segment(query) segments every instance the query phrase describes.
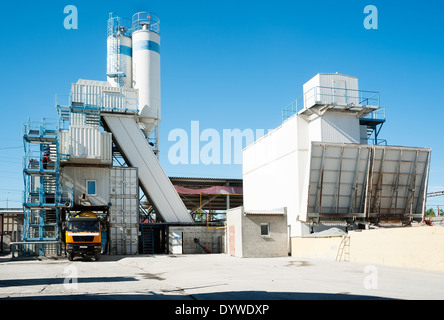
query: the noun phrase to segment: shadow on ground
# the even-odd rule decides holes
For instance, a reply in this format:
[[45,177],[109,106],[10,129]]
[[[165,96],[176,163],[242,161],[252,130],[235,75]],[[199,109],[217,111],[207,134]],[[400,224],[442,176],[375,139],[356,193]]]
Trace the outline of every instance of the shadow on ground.
[[248,300],[266,301],[269,300],[338,300],[394,300],[387,298],[374,296],[358,295],[342,293],[340,294],[318,293],[288,292],[247,291],[233,291],[231,292],[219,292],[189,295],[183,294],[161,294],[153,292],[149,292],[138,294],[97,294],[93,295],[83,294],[36,296],[18,297],[5,298],[5,300],[192,300],[215,301],[219,302],[229,300],[233,301]]

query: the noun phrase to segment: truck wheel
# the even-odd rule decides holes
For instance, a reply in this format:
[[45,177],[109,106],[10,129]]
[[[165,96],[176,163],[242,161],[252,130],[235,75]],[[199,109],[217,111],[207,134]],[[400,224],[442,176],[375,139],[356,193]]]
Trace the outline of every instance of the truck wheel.
[[67,255],[67,259],[70,261],[73,261],[73,253],[69,253],[68,251]]
[[96,252],[94,255],[95,260],[98,261],[99,261],[101,257],[101,253],[100,252]]

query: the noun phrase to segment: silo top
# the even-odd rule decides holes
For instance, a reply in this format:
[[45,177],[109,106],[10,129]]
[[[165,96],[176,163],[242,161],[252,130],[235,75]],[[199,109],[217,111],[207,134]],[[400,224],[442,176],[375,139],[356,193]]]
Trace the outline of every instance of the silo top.
[[111,12],[108,20],[107,33],[107,37],[111,36],[122,35],[129,37],[131,37],[131,20],[125,18],[119,17],[113,17]]
[[147,30],[160,34],[160,21],[158,16],[150,12],[139,12],[135,14],[134,14],[132,18],[132,31],[133,33],[142,29]]

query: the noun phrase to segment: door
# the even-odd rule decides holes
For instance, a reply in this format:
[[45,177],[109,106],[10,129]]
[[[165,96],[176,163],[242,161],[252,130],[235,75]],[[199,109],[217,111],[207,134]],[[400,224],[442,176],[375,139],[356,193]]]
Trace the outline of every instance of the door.
[[183,232],[181,231],[175,231],[170,233],[171,242],[170,245],[170,253],[173,254],[182,254],[183,252]]
[[347,98],[346,81],[344,80],[334,80],[333,82],[333,86],[332,101],[338,105],[343,105],[343,106],[347,105]]

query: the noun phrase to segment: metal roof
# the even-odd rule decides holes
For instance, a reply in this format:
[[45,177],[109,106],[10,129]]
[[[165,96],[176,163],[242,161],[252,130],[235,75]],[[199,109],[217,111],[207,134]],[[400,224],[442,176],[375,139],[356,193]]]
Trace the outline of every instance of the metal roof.
[[[192,193],[178,193],[187,208],[192,213],[198,212],[201,208],[203,211],[218,210],[224,211],[228,208],[238,207],[243,205],[243,194],[228,194],[220,193],[216,194]],[[234,187],[243,187],[243,179],[222,178],[200,177],[169,177],[174,186],[176,186],[193,189],[204,189],[217,186]]]
[[23,208],[0,208],[0,215],[5,214],[23,214]]
[[282,209],[268,210],[249,210],[244,212],[244,215],[261,215],[268,216],[272,215],[281,216],[286,215],[285,209],[283,207]]

